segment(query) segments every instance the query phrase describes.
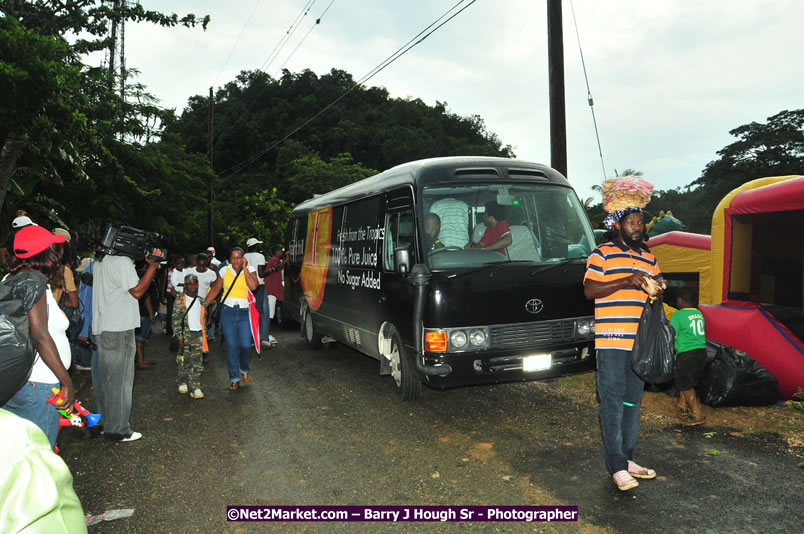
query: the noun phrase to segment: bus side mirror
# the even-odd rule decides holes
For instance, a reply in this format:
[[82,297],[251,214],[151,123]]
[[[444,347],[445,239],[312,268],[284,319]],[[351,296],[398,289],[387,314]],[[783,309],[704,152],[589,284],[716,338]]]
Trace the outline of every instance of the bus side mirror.
[[401,247],[394,250],[394,259],[395,271],[399,274],[403,275],[407,275],[410,271],[411,266],[410,263],[410,253],[409,248],[405,247]]

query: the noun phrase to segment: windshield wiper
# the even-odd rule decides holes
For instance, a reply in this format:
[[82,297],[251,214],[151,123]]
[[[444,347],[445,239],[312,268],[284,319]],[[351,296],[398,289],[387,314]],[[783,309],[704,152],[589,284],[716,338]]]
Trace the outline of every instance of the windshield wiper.
[[573,257],[571,258],[566,258],[558,262],[547,265],[539,269],[537,269],[531,272],[530,275],[532,277],[545,272],[566,264],[576,262],[580,260],[586,262],[586,257]]
[[462,276],[479,272],[487,269],[491,267],[499,267],[509,265],[513,263],[533,263],[533,260],[510,260],[503,262],[493,262],[487,263],[477,268],[458,273],[454,273],[446,277],[449,279],[454,279]]

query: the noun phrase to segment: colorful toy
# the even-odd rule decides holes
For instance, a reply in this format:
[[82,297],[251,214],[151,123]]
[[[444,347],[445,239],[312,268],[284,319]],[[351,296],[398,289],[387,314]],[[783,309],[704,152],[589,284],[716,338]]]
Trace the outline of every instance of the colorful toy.
[[[66,411],[62,409],[58,410],[62,417],[60,420],[60,427],[68,426],[83,427],[84,423],[81,416],[85,417],[90,428],[94,426],[101,420],[101,414],[92,413],[85,409],[77,399],[73,408],[76,413],[68,415]],[[46,402],[55,406],[59,400],[64,399],[59,388],[52,388],[53,394]]]

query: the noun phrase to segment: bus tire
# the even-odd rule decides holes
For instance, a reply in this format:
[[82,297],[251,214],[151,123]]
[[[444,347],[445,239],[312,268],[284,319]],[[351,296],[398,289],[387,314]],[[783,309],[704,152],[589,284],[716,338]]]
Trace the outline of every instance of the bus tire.
[[323,345],[322,338],[323,337],[314,325],[311,311],[308,309],[304,316],[303,331],[306,339],[310,347],[314,349],[321,349]]
[[398,332],[394,332],[391,341],[391,351],[390,356],[391,374],[397,386],[397,391],[402,401],[409,401],[416,400],[420,394],[421,386],[421,379],[415,368],[411,353],[410,355],[401,340]]
[[284,330],[289,330],[297,324],[285,312],[282,302],[277,302],[275,310],[275,319],[280,328]]

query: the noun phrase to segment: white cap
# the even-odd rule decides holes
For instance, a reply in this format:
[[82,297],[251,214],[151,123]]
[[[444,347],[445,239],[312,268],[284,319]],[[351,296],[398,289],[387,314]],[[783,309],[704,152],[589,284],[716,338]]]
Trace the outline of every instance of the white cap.
[[57,235],[61,235],[65,237],[68,244],[71,240],[71,235],[69,231],[65,229],[61,228],[54,228],[53,232],[52,233]]
[[215,253],[215,248],[211,246],[207,248],[206,251],[209,252]]
[[246,243],[247,247],[251,247],[257,244],[262,244],[263,242],[255,238],[249,238]]
[[20,228],[34,224],[30,218],[26,216],[19,216],[14,219],[12,223],[12,228]]

